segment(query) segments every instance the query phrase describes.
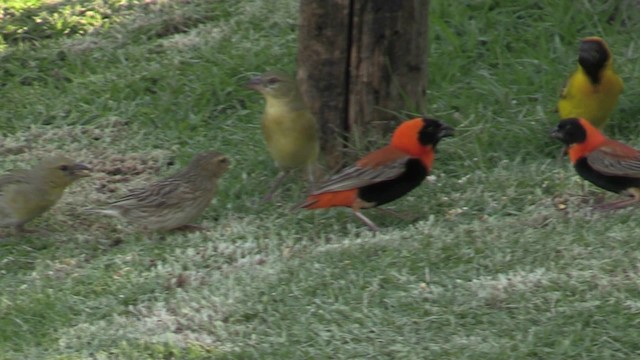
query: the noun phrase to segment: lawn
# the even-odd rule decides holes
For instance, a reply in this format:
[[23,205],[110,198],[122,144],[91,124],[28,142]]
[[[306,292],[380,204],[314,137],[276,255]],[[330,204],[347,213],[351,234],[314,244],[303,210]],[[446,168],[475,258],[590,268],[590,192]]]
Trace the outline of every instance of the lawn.
[[[290,207],[302,199],[305,189],[303,177],[292,177],[271,203],[257,204],[277,172],[265,150],[259,127],[263,98],[241,85],[252,75],[273,68],[294,73],[298,20],[297,1],[232,0],[4,0],[0,5],[0,171],[27,166],[51,152],[63,152],[94,167],[94,175],[73,185],[56,207],[30,225],[49,233],[0,239],[0,359],[565,359],[640,359],[640,230],[634,225],[637,208],[608,213],[591,211],[590,203],[617,198],[581,181],[565,159],[557,160],[561,145],[547,136],[558,118],[554,110],[564,79],[575,69],[579,38],[602,35],[613,51],[616,70],[625,82],[625,88],[606,134],[639,148],[640,4],[635,1],[431,0],[428,114],[457,127],[456,137],[441,141],[432,177],[410,195],[391,204],[391,209],[416,216],[413,220],[366,212],[383,229],[374,235],[346,209],[290,212]],[[232,167],[221,180],[218,197],[200,220],[209,230],[198,233],[143,234],[125,223],[82,211],[184,166],[194,153],[209,149],[221,151],[232,159]]]

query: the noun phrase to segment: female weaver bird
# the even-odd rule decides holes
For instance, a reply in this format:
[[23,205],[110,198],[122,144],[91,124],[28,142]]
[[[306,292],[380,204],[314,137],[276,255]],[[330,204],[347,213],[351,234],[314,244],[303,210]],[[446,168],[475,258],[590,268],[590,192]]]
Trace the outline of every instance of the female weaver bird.
[[619,96],[623,90],[623,80],[614,72],[612,55],[605,41],[598,37],[588,37],[581,40],[578,59],[578,68],[569,78],[566,83],[557,106],[559,114],[561,119],[574,117],[586,119],[597,128],[603,128],[615,108]]
[[402,197],[421,184],[431,170],[435,156],[435,148],[441,139],[453,135],[453,128],[436,119],[426,118],[417,118],[401,123],[394,131],[390,144],[363,157],[352,166],[345,169],[330,178],[309,195],[304,203],[297,207],[313,209],[336,207],[350,207],[356,216],[366,224],[372,231],[377,231],[378,227],[360,212],[360,210],[380,206]]
[[90,175],[90,168],[84,164],[75,162],[68,158],[60,155],[55,155],[45,159],[29,170],[15,170],[0,177],[0,226],[13,226],[16,232],[27,232],[24,225],[54,206],[62,196],[66,188],[77,180]]
[[597,206],[602,209],[617,209],[640,202],[640,151],[614,140],[607,138],[598,129],[585,119],[579,118],[562,119],[551,133],[552,137],[556,138],[567,146],[570,160],[578,174],[586,180],[601,188],[611,192],[629,195],[631,198]]
[[88,211],[119,217],[150,231],[166,231],[181,228],[193,228],[197,229],[202,227],[188,224],[203,213],[210,204],[217,190],[217,181],[229,166],[229,159],[224,155],[214,150],[196,154],[186,167],[173,175],[144,187],[134,189],[121,198],[110,203],[106,209],[92,209]]
[[319,152],[319,145],[317,125],[313,116],[305,103],[294,79],[280,72],[267,72],[250,80],[246,86],[261,93],[265,99],[265,104],[261,126],[267,149],[280,172],[276,179],[271,185],[267,194],[263,198],[263,202],[271,199],[274,193],[286,176],[294,169],[306,169],[310,183],[314,183],[314,174]]

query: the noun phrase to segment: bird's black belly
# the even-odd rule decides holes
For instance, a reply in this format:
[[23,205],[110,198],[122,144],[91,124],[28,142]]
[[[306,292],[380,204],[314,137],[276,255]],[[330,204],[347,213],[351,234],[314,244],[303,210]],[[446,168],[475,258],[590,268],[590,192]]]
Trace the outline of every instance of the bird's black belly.
[[359,189],[358,197],[367,202],[375,203],[375,206],[386,204],[403,196],[411,191],[422,183],[428,174],[428,170],[419,159],[408,159],[405,170],[401,175],[396,178],[365,186]]
[[586,158],[582,158],[575,162],[574,168],[581,177],[597,186],[601,188],[615,193],[619,193],[632,187],[640,187],[640,178],[621,176],[616,176],[606,175],[598,172],[589,165]]

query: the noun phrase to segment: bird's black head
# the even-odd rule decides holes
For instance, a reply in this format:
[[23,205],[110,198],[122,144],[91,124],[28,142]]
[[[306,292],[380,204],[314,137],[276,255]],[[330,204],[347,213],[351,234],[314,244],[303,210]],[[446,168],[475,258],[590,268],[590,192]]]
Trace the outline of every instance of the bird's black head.
[[587,138],[587,131],[581,122],[583,120],[576,118],[568,118],[560,121],[556,127],[552,130],[550,134],[553,138],[557,139],[566,145],[570,145],[585,142]]
[[422,146],[431,145],[436,145],[441,139],[445,137],[449,137],[454,135],[454,128],[436,119],[423,117],[422,120],[423,124],[421,128],[418,133],[418,141]]
[[606,44],[601,38],[595,37],[590,37],[582,40],[580,45],[578,61],[580,65],[584,70],[592,83],[597,84],[600,82],[600,73],[612,56]]

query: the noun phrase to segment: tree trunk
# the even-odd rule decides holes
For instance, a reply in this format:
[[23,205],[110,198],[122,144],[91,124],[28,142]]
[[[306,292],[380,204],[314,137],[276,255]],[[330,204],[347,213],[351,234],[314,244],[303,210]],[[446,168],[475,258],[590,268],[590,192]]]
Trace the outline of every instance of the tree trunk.
[[350,142],[362,146],[362,139],[376,139],[383,135],[386,139],[400,119],[407,117],[403,112],[420,113],[424,112],[427,78],[427,56],[428,0],[300,0],[300,24],[298,58],[298,77],[305,99],[318,120],[322,135],[322,148],[331,167],[342,161],[343,147]]

